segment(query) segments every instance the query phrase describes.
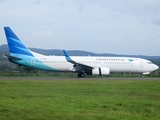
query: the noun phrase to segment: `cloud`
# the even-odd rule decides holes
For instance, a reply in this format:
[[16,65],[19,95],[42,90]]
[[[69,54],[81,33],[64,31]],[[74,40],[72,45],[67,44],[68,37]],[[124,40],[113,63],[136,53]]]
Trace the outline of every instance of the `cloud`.
[[[1,5],[0,3],[0,17],[1,19],[0,26],[9,26],[13,28],[21,37],[30,46],[41,48],[45,47],[46,48],[74,49],[87,50],[93,52],[109,52],[121,54],[141,54],[142,52],[145,54],[152,53],[159,54],[160,48],[157,46],[157,48],[153,45],[159,45],[160,43],[160,26],[160,13],[159,15],[160,7],[160,0],[142,0],[138,1],[132,0],[80,0],[34,0],[35,1],[28,0],[22,1],[16,0],[12,1],[6,0],[0,0]],[[6,43],[4,36],[0,37],[0,44]],[[0,31],[0,35],[4,35],[4,31]],[[38,43],[37,45],[37,41],[43,41]],[[152,41],[152,45],[149,41]],[[154,52],[155,48],[157,52]],[[54,42],[55,44],[50,44]]]
[[39,0],[38,0],[34,1],[35,6],[36,5],[38,5],[42,2]]
[[53,35],[53,32],[48,30],[44,31],[40,30],[41,31],[35,31],[33,34],[33,36],[45,37],[49,37]]
[[0,0],[0,3],[4,2],[6,0]]
[[160,24],[160,12],[158,15],[153,18],[152,19],[152,23],[159,26]]

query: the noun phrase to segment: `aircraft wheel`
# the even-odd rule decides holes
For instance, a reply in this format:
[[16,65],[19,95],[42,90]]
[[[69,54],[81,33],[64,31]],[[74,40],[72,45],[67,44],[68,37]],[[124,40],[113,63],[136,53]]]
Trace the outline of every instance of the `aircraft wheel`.
[[85,76],[85,74],[83,73],[81,73],[81,77],[84,78]]
[[80,77],[80,73],[79,72],[77,76]]
[[80,74],[79,72],[77,76],[83,78],[85,77],[85,74],[82,72],[80,72]]

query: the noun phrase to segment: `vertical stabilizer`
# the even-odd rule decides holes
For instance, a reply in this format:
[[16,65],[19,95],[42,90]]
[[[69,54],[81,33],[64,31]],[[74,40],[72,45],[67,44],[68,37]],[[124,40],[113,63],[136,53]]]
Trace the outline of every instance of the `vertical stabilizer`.
[[33,56],[29,49],[23,44],[23,43],[12,30],[10,27],[4,27],[4,29],[6,37],[8,43],[8,47],[11,55],[14,54],[12,55],[16,54],[20,54],[29,56]]

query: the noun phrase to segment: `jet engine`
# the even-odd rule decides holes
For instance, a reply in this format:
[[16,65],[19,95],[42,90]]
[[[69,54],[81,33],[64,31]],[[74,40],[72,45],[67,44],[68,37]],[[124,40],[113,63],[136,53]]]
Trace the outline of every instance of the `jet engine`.
[[110,73],[110,72],[109,68],[105,67],[99,67],[101,68],[96,68],[92,69],[92,75],[109,75]]

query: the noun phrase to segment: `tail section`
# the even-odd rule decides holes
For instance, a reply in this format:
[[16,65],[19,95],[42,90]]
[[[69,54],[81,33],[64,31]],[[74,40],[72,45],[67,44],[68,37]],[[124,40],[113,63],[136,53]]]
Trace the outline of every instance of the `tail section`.
[[10,27],[4,27],[4,29],[6,37],[7,40],[10,53],[10,55],[15,55],[16,54],[17,55],[18,54],[30,56],[34,56],[33,55],[30,51],[23,43],[12,30]]
[[47,70],[60,71],[53,68],[46,63],[43,63],[41,59],[42,57],[44,57],[42,58],[47,57],[43,55],[29,50],[17,36],[11,29],[10,27],[4,27],[4,29],[6,37],[8,44],[9,52],[10,50],[10,55],[4,54],[3,56],[9,59],[9,61],[19,65],[30,67],[43,70]]

